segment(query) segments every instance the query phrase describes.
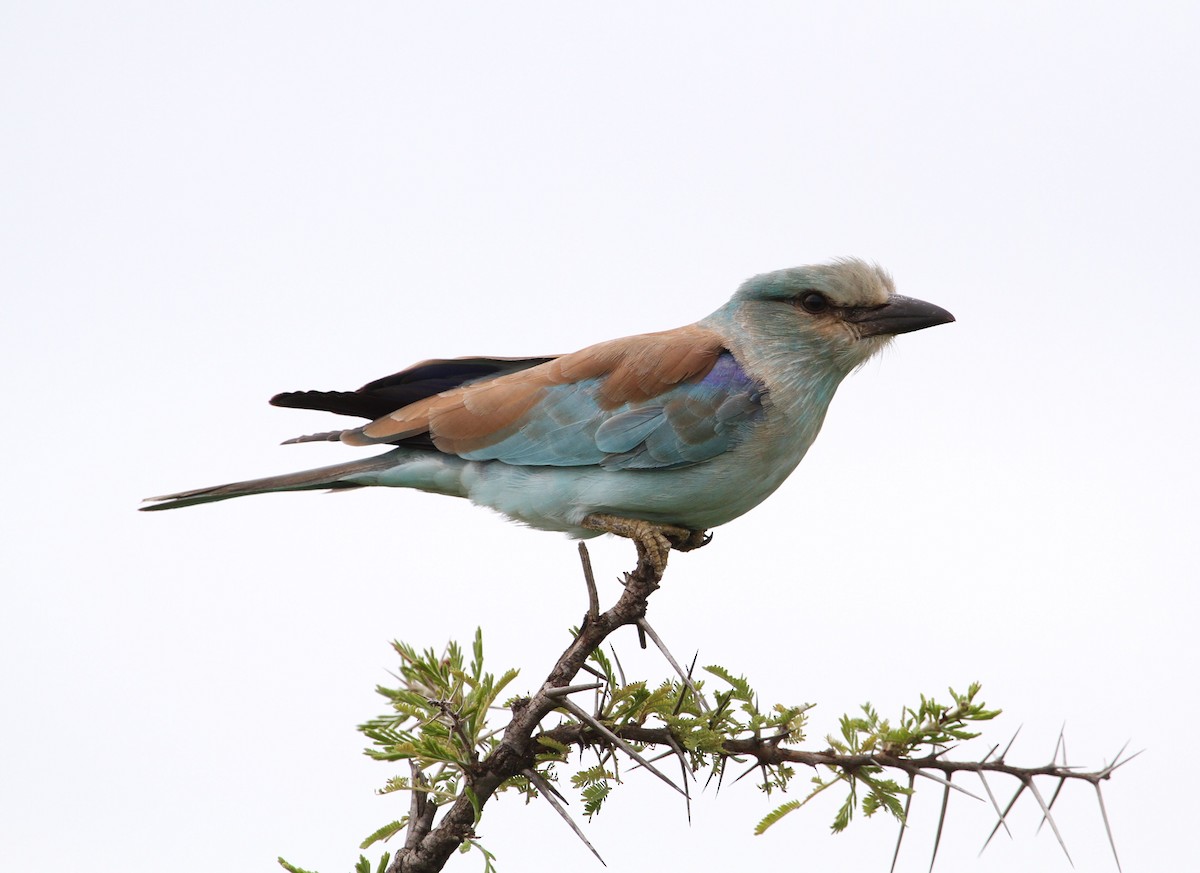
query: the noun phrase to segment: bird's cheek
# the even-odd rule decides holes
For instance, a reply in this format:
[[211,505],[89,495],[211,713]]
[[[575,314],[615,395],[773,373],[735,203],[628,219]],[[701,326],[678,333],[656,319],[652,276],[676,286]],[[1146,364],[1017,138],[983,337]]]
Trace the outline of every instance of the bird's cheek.
[[871,358],[890,344],[894,337],[890,336],[875,336],[856,339],[852,345],[847,349],[847,357],[851,359],[850,370],[863,365]]

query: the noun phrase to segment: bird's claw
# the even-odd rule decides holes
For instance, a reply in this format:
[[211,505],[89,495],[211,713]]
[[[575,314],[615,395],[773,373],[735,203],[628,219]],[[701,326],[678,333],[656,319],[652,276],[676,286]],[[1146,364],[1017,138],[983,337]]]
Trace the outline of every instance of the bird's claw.
[[593,514],[586,517],[581,524],[588,529],[611,533],[634,540],[640,564],[649,564],[657,578],[661,578],[666,566],[670,550],[689,551],[707,545],[712,536],[703,531],[696,531],[674,525],[653,523],[648,521],[604,514]]
[[712,540],[712,534],[706,531],[682,529],[686,532],[686,537],[678,537],[669,532],[665,533],[671,542],[671,548],[682,552],[691,551],[708,545]]

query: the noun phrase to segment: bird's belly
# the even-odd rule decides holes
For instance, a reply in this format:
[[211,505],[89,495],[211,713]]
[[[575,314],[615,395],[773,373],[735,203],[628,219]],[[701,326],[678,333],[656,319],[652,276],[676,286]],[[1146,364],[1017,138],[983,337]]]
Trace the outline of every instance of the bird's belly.
[[605,470],[594,467],[517,467],[495,462],[474,462],[464,478],[469,499],[539,529],[565,531],[578,536],[594,535],[579,524],[591,513],[605,513],[704,530],[719,526],[749,511],[776,490],[801,459],[807,443],[782,456],[757,456],[747,447],[745,451],[736,450],[694,466],[665,470]]

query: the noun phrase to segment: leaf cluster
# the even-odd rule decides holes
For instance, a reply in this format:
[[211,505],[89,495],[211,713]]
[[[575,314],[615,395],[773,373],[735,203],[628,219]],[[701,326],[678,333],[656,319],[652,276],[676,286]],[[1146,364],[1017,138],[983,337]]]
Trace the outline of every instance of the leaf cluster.
[[[453,802],[463,791],[472,796],[471,777],[478,762],[495,748],[497,731],[490,729],[489,718],[501,693],[519,675],[516,669],[507,670],[498,678],[484,671],[482,631],[478,628],[473,639],[469,664],[461,646],[452,640],[440,654],[432,649],[419,650],[398,640],[391,645],[400,658],[395,687],[377,686],[376,691],[389,702],[390,711],[363,724],[358,728],[372,743],[364,753],[378,761],[409,761],[412,775],[393,775],[379,790],[379,794],[416,790],[433,805]],[[359,848],[365,849],[402,831],[410,823],[407,815],[382,826],[366,837]],[[486,869],[491,869],[492,856],[472,839],[465,840],[463,851],[478,847],[483,853]]]
[[[972,723],[994,719],[1001,711],[987,709],[982,701],[975,702],[982,686],[972,682],[965,694],[948,689],[954,705],[945,707],[932,698],[921,694],[919,707],[904,707],[896,724],[882,717],[870,703],[863,704],[861,716],[842,715],[838,733],[825,736],[830,749],[841,758],[857,759],[878,754],[887,759],[910,759],[926,754],[936,755],[945,751],[951,743],[975,738],[980,735],[967,727]],[[866,792],[861,801],[861,809],[866,818],[883,809],[903,824],[906,818],[904,801],[912,794],[912,787],[902,787],[893,779],[883,777],[885,764],[868,761],[851,766],[827,765],[812,779],[814,787],[805,798],[785,803],[768,814],[755,828],[759,834],[830,787],[843,783],[848,790],[831,826],[833,833],[841,832],[849,825],[859,804],[860,789]]]
[[[867,818],[882,810],[904,825],[916,774],[950,785],[948,779],[957,770],[1004,772],[1028,783],[1034,774],[1094,780],[1106,777],[1118,764],[1093,774],[1069,772],[1065,767],[1016,768],[998,761],[951,762],[941,757],[953,744],[977,737],[974,726],[999,714],[979,700],[980,684],[972,683],[964,694],[949,688],[950,704],[922,695],[916,707],[903,707],[896,720],[885,719],[867,702],[857,714],[842,715],[823,752],[801,751],[812,704],[763,706],[749,680],[718,664],[703,668],[708,679],[695,678],[663,650],[679,677],[656,682],[627,678],[614,650],[592,649],[583,668],[596,682],[571,686],[544,685],[538,694],[546,703],[524,727],[528,753],[476,796],[478,780],[508,740],[504,734],[530,703],[530,697],[512,697],[499,707],[496,702],[518,674],[511,668],[497,678],[484,670],[482,633],[476,630],[469,662],[462,647],[451,641],[441,652],[393,643],[400,660],[394,686],[376,688],[388,702],[388,711],[358,727],[371,743],[365,753],[377,761],[409,763],[409,773],[392,775],[378,793],[410,792],[410,813],[382,826],[361,842],[362,850],[418,823],[428,833],[438,807],[468,799],[465,820],[478,822],[483,802],[494,793],[514,788],[528,800],[544,796],[591,849],[590,845],[563,807],[558,786],[568,782],[581,798],[583,812],[589,819],[601,811],[628,769],[645,768],[690,799],[689,782],[704,774],[720,788],[730,767],[750,764],[733,782],[757,772],[757,787],[766,794],[789,791],[799,762],[816,770],[809,792],[775,807],[754,828],[758,835],[829,789],[840,786],[846,793],[831,824],[834,833],[844,831],[859,810]],[[652,751],[677,758],[683,778],[681,789],[644,757]],[[458,851],[480,850],[486,873],[494,871],[494,857],[469,829],[458,832]],[[386,873],[388,854],[374,867],[361,855],[354,873]],[[905,787],[887,774],[897,770],[910,775]],[[585,708],[574,698],[592,691],[591,707]],[[280,859],[280,864],[291,873],[305,872]],[[639,625],[663,646],[647,624]]]

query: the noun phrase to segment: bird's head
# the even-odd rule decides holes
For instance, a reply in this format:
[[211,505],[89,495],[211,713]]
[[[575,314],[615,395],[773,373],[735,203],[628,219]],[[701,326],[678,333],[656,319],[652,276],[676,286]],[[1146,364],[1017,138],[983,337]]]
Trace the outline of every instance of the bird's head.
[[865,362],[896,335],[954,321],[954,317],[945,309],[923,301],[896,294],[893,281],[881,267],[857,259],[845,258],[826,264],[795,267],[758,275],[745,282],[726,307],[713,315],[734,320],[758,351],[772,357],[784,355],[793,358],[798,353],[833,366],[844,374]]

